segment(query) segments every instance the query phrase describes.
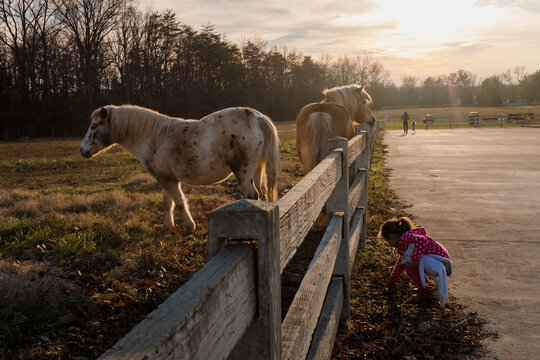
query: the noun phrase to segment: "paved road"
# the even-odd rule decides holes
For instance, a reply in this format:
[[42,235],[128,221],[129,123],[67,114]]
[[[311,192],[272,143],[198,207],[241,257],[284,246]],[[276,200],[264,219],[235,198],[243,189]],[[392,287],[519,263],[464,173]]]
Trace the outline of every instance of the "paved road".
[[417,218],[417,224],[427,227],[429,233],[449,250],[454,262],[454,275],[448,280],[451,294],[460,298],[461,302],[491,321],[490,328],[498,332],[500,339],[485,342],[495,359],[540,359],[540,129],[525,128],[421,130],[414,135],[401,136],[401,131],[385,131],[384,143],[388,145],[389,155],[386,163],[392,169],[391,186],[403,200],[413,205],[411,211]]

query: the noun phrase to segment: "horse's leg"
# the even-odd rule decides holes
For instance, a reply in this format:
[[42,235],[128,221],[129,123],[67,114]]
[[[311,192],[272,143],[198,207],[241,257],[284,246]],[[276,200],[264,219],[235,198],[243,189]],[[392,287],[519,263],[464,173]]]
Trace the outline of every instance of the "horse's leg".
[[172,197],[167,190],[163,189],[163,193],[164,213],[164,219],[163,228],[166,230],[171,230],[174,226],[174,212],[175,204]]
[[239,168],[234,170],[233,171],[238,181],[240,189],[243,193],[246,198],[256,200],[260,199],[259,193],[257,189],[254,184],[254,179],[255,171],[257,167],[258,163],[243,165]]
[[187,200],[184,194],[181,189],[181,184],[174,182],[167,182],[161,184],[164,189],[168,192],[176,204],[177,207],[180,211],[182,219],[189,229],[195,231],[196,226],[191,215],[189,211]]
[[253,181],[256,188],[259,194],[261,199],[268,202],[267,183],[265,170],[265,166],[263,162],[260,162],[253,176]]

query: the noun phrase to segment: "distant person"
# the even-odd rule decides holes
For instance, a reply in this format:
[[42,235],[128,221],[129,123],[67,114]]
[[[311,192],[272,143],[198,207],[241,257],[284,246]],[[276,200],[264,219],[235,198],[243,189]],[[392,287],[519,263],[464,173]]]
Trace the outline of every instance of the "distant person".
[[452,275],[450,255],[443,245],[437,242],[429,236],[423,227],[415,228],[413,223],[408,217],[402,217],[399,219],[393,219],[385,221],[380,228],[379,237],[384,239],[391,247],[396,248],[400,256],[390,276],[389,285],[392,288],[396,282],[404,271],[408,274],[419,289],[419,295],[424,298],[428,298],[432,297],[432,291],[427,285],[425,272],[438,275],[436,280],[439,293],[439,299],[443,307],[448,301],[448,293],[446,277]]
[[403,123],[403,128],[405,136],[407,133],[408,135],[408,120],[410,119],[408,113],[405,111],[403,115],[402,114],[401,119]]
[[415,133],[416,122],[414,119],[412,122],[412,126],[413,136]]

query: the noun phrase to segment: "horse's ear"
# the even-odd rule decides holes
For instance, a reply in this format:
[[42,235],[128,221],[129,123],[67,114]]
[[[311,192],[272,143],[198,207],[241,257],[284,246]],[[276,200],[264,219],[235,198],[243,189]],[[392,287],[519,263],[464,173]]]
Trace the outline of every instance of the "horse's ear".
[[362,93],[365,87],[366,86],[359,86],[361,87],[357,88],[357,91],[360,95]]
[[100,114],[101,118],[106,119],[108,114],[107,109],[104,107],[102,107],[100,111]]

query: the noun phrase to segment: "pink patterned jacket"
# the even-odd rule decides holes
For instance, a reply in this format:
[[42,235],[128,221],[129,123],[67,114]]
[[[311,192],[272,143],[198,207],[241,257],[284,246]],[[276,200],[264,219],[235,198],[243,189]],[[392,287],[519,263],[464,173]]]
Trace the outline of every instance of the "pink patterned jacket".
[[414,250],[411,256],[411,260],[418,263],[423,255],[430,254],[434,254],[450,259],[450,255],[443,245],[435,241],[434,239],[427,235],[425,228],[419,227],[406,232],[400,237],[397,250],[400,255],[392,272],[390,278],[393,281],[397,281],[405,269],[407,265],[401,263],[402,256],[405,252],[411,243],[414,243]]

